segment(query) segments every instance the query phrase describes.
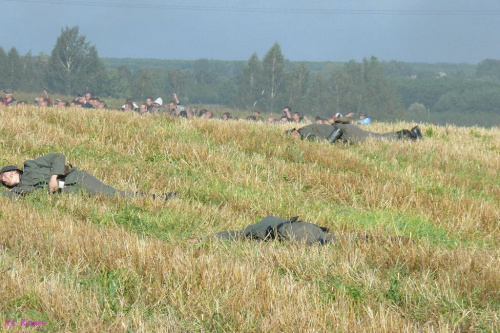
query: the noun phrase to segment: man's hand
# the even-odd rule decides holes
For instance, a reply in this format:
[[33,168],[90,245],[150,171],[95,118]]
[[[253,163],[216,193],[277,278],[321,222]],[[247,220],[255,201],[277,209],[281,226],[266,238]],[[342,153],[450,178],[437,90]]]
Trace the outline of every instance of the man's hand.
[[59,189],[57,177],[59,176],[55,175],[52,175],[54,176],[51,176],[48,186],[49,186],[49,192],[52,193],[56,192]]

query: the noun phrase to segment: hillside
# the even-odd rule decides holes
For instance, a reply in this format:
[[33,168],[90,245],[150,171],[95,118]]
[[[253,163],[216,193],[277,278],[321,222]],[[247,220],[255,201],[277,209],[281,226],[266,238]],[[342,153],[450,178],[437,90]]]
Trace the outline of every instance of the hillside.
[[[455,127],[420,124],[426,138],[420,142],[371,142],[354,146],[297,141],[282,135],[291,125],[195,119],[191,120],[158,116],[144,117],[112,111],[100,113],[93,110],[22,107],[1,109],[2,165],[13,164],[51,152],[63,152],[72,164],[91,173],[118,189],[159,193],[177,189],[180,198],[164,202],[147,199],[124,199],[36,193],[15,201],[1,197],[0,234],[0,318],[20,324],[21,320],[45,322],[45,331],[189,332],[194,331],[252,332],[303,332],[500,331],[500,228],[500,128]],[[320,247],[286,243],[226,242],[208,238],[197,244],[186,243],[187,237],[203,237],[223,230],[243,228],[268,215],[300,218],[327,227],[338,236],[338,243]],[[372,131],[383,132],[413,127],[407,123],[378,123],[370,126]],[[403,236],[406,242],[395,241],[394,236]]]

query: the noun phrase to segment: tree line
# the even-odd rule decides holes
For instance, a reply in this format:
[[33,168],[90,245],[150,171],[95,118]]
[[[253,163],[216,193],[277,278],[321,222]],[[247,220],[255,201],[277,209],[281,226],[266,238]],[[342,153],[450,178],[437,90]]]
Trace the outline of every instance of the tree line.
[[140,61],[123,60],[105,61],[99,58],[97,49],[80,34],[78,27],[65,27],[61,32],[50,55],[42,54],[34,56],[30,52],[21,56],[15,47],[7,51],[0,47],[0,86],[18,91],[33,92],[46,88],[55,93],[73,96],[89,91],[100,96],[126,99],[145,100],[147,96],[168,98],[171,93],[177,93],[185,104],[217,104],[250,111],[279,112],[286,105],[302,113],[325,117],[337,113],[366,113],[376,119],[383,120],[398,118],[402,119],[425,114],[453,114],[455,119],[465,113],[500,117],[500,60],[486,59],[476,66],[468,65],[441,64],[442,70],[438,71],[430,65],[380,61],[375,57],[366,58],[359,62],[352,60],[346,63],[334,63],[290,62],[283,54],[279,43],[275,43],[261,59],[254,52],[247,61],[217,61],[202,59],[194,61],[145,59]]

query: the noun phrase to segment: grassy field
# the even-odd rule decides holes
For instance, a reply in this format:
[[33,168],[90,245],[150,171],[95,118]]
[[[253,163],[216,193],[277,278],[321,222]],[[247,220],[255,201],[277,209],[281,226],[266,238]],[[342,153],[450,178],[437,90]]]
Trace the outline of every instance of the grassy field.
[[[64,152],[70,163],[93,174],[114,187],[125,190],[143,190],[154,193],[178,190],[179,198],[165,203],[160,201],[36,193],[14,201],[0,196],[0,326],[3,330],[20,329],[21,320],[45,322],[44,331],[106,332],[500,332],[500,129],[442,127],[420,124],[426,139],[420,142],[375,141],[353,146],[296,141],[282,135],[291,126],[235,121],[173,119],[165,116],[142,117],[132,114],[77,109],[1,108],[1,165],[14,164],[51,152]],[[268,215],[284,217],[296,216],[331,229],[341,241],[324,247],[285,243],[226,242],[209,238],[193,245],[185,239],[205,236],[227,229],[240,229]],[[411,123],[393,124],[376,123],[370,129],[379,133],[413,127]],[[392,236],[409,237],[408,243],[393,242]],[[373,235],[368,241],[355,235]]]

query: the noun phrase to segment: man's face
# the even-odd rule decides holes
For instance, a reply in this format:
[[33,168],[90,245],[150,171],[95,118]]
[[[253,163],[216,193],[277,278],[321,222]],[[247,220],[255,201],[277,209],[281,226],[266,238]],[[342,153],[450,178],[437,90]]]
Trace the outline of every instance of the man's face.
[[287,108],[285,108],[284,107],[283,112],[288,115],[290,112],[291,111]]
[[300,139],[300,133],[296,130],[294,130],[291,134],[292,137],[297,140]]
[[5,97],[8,99],[11,99],[13,97],[13,93],[12,93],[8,92],[10,93],[5,93]]
[[1,181],[5,186],[9,187],[13,187],[19,184],[20,182],[20,175],[19,171],[15,170],[11,170],[13,171],[9,171],[2,173],[1,177]]
[[145,113],[149,110],[147,110],[147,105],[143,104],[140,106],[140,111],[141,113]]
[[300,119],[300,115],[296,113],[294,115],[293,113],[293,118],[296,122],[297,121]]
[[90,93],[86,93],[85,96],[85,100],[88,101],[92,98],[92,94]]
[[169,104],[169,108],[170,110],[174,110],[175,108],[175,104],[171,102]]
[[154,105],[153,104],[153,100],[149,98],[146,100],[147,107],[148,106]]

